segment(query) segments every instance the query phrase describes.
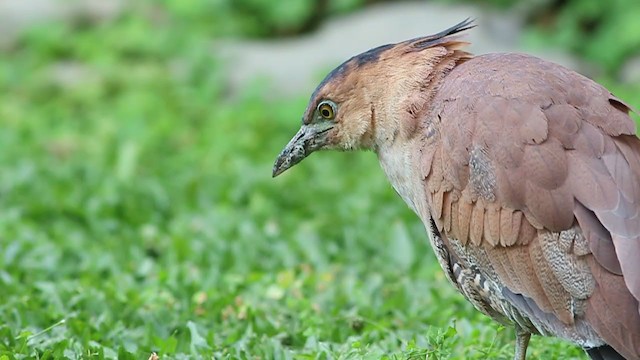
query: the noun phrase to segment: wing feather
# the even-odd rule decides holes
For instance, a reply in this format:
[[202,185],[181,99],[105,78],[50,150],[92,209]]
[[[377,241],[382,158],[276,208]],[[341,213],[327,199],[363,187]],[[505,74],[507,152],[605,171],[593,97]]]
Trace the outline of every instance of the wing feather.
[[[579,313],[572,305],[572,298],[578,290],[556,267],[562,265],[573,271],[583,271],[574,278],[586,280],[590,270],[599,282],[592,293],[587,316],[598,333],[617,349],[622,348],[626,355],[640,356],[640,328],[638,308],[640,293],[640,141],[635,135],[636,127],[629,115],[630,108],[598,84],[574,72],[539,59],[522,55],[485,55],[468,61],[454,69],[447,77],[434,101],[433,118],[438,118],[440,140],[435,143],[435,159],[426,179],[432,215],[444,228],[449,238],[456,239],[466,246],[486,247],[493,270],[511,293],[524,295],[564,324],[571,324]],[[561,262],[546,248],[540,237],[577,227],[585,241],[568,247]],[[619,302],[614,310],[604,308],[609,301]],[[620,293],[618,297],[601,294],[605,290]],[[589,260],[590,268],[572,262]],[[614,323],[619,323],[631,333],[625,333]],[[629,307],[636,307],[633,316],[628,314]]]

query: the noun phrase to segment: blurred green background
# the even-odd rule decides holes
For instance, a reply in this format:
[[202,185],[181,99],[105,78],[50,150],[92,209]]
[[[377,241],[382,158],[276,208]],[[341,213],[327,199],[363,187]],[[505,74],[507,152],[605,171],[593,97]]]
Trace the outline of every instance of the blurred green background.
[[[217,38],[286,40],[314,31],[329,19],[360,11],[375,1],[149,0],[110,2],[36,1],[20,3],[23,18],[9,16],[7,1],[0,10],[0,114],[0,359],[146,359],[154,350],[163,359],[227,358],[232,359],[510,359],[513,351],[513,334],[477,312],[446,282],[430,250],[422,225],[390,188],[372,153],[322,153],[274,181],[270,175],[273,159],[295,131],[312,87],[294,97],[267,96],[264,84],[257,80],[230,97],[224,63],[217,57],[212,44]],[[533,49],[559,48],[586,63],[593,76],[634,107],[640,107],[640,86],[625,75],[640,53],[640,3],[636,0],[556,0],[529,2],[496,0],[465,3],[500,13],[519,13],[525,21],[521,43]],[[534,338],[529,350],[531,359],[585,358],[581,350],[559,340]],[[447,7],[460,1],[439,1]],[[37,16],[44,8],[51,16]]]

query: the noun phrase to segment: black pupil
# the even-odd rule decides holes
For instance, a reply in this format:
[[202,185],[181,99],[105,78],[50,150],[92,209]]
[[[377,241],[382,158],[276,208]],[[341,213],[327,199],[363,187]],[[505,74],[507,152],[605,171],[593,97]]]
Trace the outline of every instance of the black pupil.
[[325,107],[325,108],[321,110],[322,115],[326,118],[330,117],[331,113],[329,109]]

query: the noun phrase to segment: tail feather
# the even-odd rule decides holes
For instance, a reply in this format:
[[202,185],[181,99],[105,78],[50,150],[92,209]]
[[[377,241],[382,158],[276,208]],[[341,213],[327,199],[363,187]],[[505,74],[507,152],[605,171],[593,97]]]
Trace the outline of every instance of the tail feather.
[[605,345],[600,347],[585,349],[585,350],[589,356],[592,360],[624,360],[626,359],[615,350],[611,346]]

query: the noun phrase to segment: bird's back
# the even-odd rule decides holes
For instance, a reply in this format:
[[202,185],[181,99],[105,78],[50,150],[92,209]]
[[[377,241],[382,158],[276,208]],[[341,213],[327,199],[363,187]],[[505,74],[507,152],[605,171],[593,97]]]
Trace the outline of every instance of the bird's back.
[[489,54],[470,59],[452,70],[444,79],[425,118],[415,166],[421,170],[420,179],[426,178],[425,192],[432,219],[422,218],[434,224],[433,234],[441,243],[434,245],[442,265],[461,292],[482,311],[499,320],[519,323],[530,331],[563,337],[586,347],[608,344],[628,358],[640,358],[640,318],[637,299],[640,295],[640,200],[640,145],[629,107],[595,82],[561,66],[531,56],[515,54]]

